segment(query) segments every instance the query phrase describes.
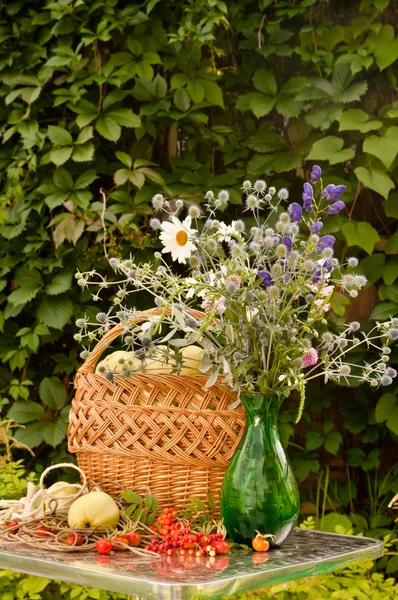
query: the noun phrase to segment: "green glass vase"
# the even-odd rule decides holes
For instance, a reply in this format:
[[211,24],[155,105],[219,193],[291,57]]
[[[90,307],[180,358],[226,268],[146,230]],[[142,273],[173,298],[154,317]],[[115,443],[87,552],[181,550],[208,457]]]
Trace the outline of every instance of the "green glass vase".
[[250,545],[257,532],[275,535],[274,541],[269,540],[272,548],[280,548],[295,524],[299,510],[299,490],[290,463],[280,440],[278,429],[278,413],[283,400],[281,396],[269,396],[257,393],[243,395],[242,400],[246,413],[246,424],[244,434],[228,468],[223,481],[220,500],[221,514],[228,533],[234,542]]

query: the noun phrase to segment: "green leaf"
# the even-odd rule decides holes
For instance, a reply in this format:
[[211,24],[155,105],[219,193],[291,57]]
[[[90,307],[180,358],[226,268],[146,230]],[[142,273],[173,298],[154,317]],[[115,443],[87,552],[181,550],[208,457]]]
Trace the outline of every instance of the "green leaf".
[[46,286],[45,290],[46,294],[51,295],[57,295],[66,291],[71,288],[72,278],[72,272],[61,272],[56,275],[51,282]]
[[354,153],[353,149],[342,149],[344,144],[344,140],[335,136],[328,136],[322,139],[321,139],[314,143],[310,152],[306,160],[328,160],[331,165],[349,160],[353,157]]
[[381,195],[386,199],[388,197],[389,193],[395,186],[393,180],[383,171],[379,169],[375,168],[366,168],[361,166],[354,169],[354,172],[357,177],[359,181],[367,187],[375,191]]
[[309,476],[310,472],[317,473],[320,468],[320,462],[316,459],[310,459],[302,458],[297,461],[293,461],[294,470],[298,483],[302,482]]
[[347,241],[348,246],[358,246],[364,249],[368,254],[372,253],[374,246],[380,239],[380,237],[376,230],[367,222],[349,222],[342,225],[342,231]]
[[385,212],[386,216],[396,218],[398,218],[398,193],[394,193],[390,194],[385,204]]
[[329,129],[333,122],[337,120],[343,110],[337,105],[329,105],[314,109],[307,113],[305,117],[305,121],[310,125],[314,127],[319,128],[322,130]]
[[58,166],[60,166],[63,164],[71,157],[73,149],[72,147],[64,147],[54,150],[53,149],[50,153],[50,158],[52,162]]
[[360,99],[366,92],[368,88],[368,84],[365,82],[359,82],[355,83],[339,94],[334,96],[334,101],[342,103],[348,103],[360,100]]
[[22,429],[17,429],[13,434],[15,438],[22,443],[26,444],[29,448],[34,448],[38,446],[42,443],[44,439],[43,432],[43,422],[34,422],[27,425]]
[[258,118],[262,117],[266,115],[271,111],[275,104],[276,100],[274,97],[267,96],[260,93],[254,93],[250,101],[250,108],[255,116]]
[[385,266],[383,270],[383,278],[384,282],[388,285],[391,285],[395,280],[398,276],[398,259],[396,258],[389,260],[389,261]]
[[40,322],[50,327],[57,329],[62,329],[73,314],[73,305],[70,299],[66,296],[50,297],[44,296],[42,299],[37,312],[37,316]]
[[377,157],[384,165],[388,169],[390,168],[396,157],[398,152],[398,127],[389,127],[382,137],[374,136],[369,136],[364,140],[363,149],[364,151]]
[[73,143],[73,139],[71,135],[67,130],[62,127],[58,126],[48,126],[48,136],[53,144],[61,146],[69,146]]
[[173,75],[172,74],[171,80],[170,87],[171,85],[171,90],[178,89],[187,85],[190,80],[188,74],[184,73],[177,73]]
[[38,293],[43,283],[40,273],[35,269],[30,270],[24,266],[16,270],[16,281],[20,287],[12,292],[8,297],[8,303],[14,305],[14,306],[23,305],[32,300]]
[[78,144],[83,144],[85,143],[93,137],[93,129],[91,126],[87,126],[82,129],[79,134],[77,138],[75,143]]
[[132,504],[139,506],[141,506],[142,500],[141,502],[141,498],[136,492],[127,490],[128,491],[122,491],[121,493],[122,497],[127,503]]
[[202,102],[205,96],[205,91],[203,85],[197,80],[189,80],[188,84],[187,85],[187,90],[192,99],[194,103]]
[[53,447],[57,446],[65,439],[68,425],[64,420],[59,420],[56,422],[47,422],[43,423],[43,438],[45,442]]
[[330,453],[336,456],[341,445],[343,440],[341,433],[334,431],[329,434],[325,439],[325,441],[324,445],[326,450]]
[[389,24],[386,24],[379,28],[377,32],[371,32],[366,41],[366,45],[373,51],[378,67],[383,70],[397,60],[398,56],[398,38],[396,38],[393,26]]
[[16,270],[15,278],[19,286],[24,287],[34,287],[41,286],[43,282],[40,272],[36,269],[30,269],[27,267],[21,267]]
[[398,304],[393,303],[389,302],[390,303],[382,303],[376,306],[372,312],[370,319],[378,321],[384,321],[390,319],[398,314]]
[[129,181],[131,172],[129,169],[120,169],[115,172],[114,177],[114,182],[116,186],[120,186]]
[[277,84],[274,75],[270,72],[262,68],[255,70],[253,78],[253,82],[255,87],[258,91],[262,92],[266,95],[275,96],[277,92]]
[[86,143],[75,147],[73,151],[72,160],[76,162],[87,162],[93,160],[95,149],[94,144],[90,142],[86,142]]
[[346,531],[352,530],[352,523],[350,519],[346,515],[335,512],[331,512],[323,516],[321,523],[321,530],[327,532],[336,533],[336,528],[341,527]]
[[16,401],[10,409],[7,414],[7,418],[12,420],[16,423],[23,424],[38,420],[42,418],[44,414],[44,410],[42,406],[36,402],[30,401]]
[[375,413],[375,418],[378,423],[386,422],[387,427],[396,435],[398,435],[398,399],[396,394],[392,393],[387,393],[382,395],[378,402],[376,406]]
[[174,95],[174,103],[178,109],[182,111],[182,112],[186,112],[189,110],[190,106],[190,99],[188,94],[186,90],[182,88],[178,88],[180,89],[177,89]]
[[96,119],[97,115],[96,113],[82,113],[84,114],[79,114],[76,119],[76,123],[78,127],[83,128],[89,124],[94,120]]
[[157,99],[161,99],[165,97],[167,93],[167,83],[165,79],[159,74],[157,74],[153,80],[153,93],[155,98]]
[[385,253],[388,254],[398,254],[398,232],[396,232],[393,236],[389,238],[385,247]]
[[132,35],[130,35],[127,40],[127,46],[130,51],[133,54],[138,56],[142,54],[142,50],[143,50],[141,43],[136,39],[134,39]]
[[338,119],[339,121],[339,131],[357,130],[362,133],[366,133],[373,130],[378,129],[383,125],[382,121],[369,121],[369,115],[361,109],[350,109],[343,112]]
[[319,45],[323,46],[330,53],[337,44],[345,39],[345,30],[343,26],[339,25],[336,25],[330,28],[326,28],[319,37]]
[[367,257],[360,262],[360,268],[370,283],[375,283],[382,275],[386,259],[385,254],[380,253],[376,253],[371,256]]
[[324,441],[324,436],[322,432],[313,430],[310,430],[306,432],[306,450],[311,451],[317,449],[323,445]]
[[224,108],[224,103],[222,90],[220,86],[216,83],[212,81],[205,79],[201,79],[200,82],[203,87],[205,91],[205,97],[207,101],[217,106]]
[[27,303],[32,300],[36,296],[40,289],[40,287],[33,288],[31,287],[23,287],[25,288],[20,288],[12,292],[8,297],[8,302],[15,306],[19,305],[23,305]]
[[98,176],[95,171],[93,169],[85,171],[77,178],[77,179],[74,185],[74,189],[77,190],[83,189],[87,187],[92,183],[98,178]]
[[114,142],[118,141],[121,134],[121,128],[118,123],[108,116],[102,117],[97,120],[95,124],[95,127],[99,134],[106,139]]
[[276,108],[277,112],[283,116],[293,118],[297,118],[301,111],[302,107],[302,103],[294,99],[287,96],[279,96],[276,104]]
[[132,159],[130,155],[124,152],[118,151],[114,154],[116,154],[116,156],[119,160],[121,162],[129,169],[131,169],[132,165]]
[[89,204],[91,200],[92,196],[91,192],[87,190],[74,190],[76,191],[72,194],[71,198],[76,204],[84,209],[88,208]]
[[[141,126],[141,121],[140,117],[135,114],[131,109],[124,108],[120,108],[111,111],[106,119],[110,119],[117,123],[118,125],[130,128],[135,128]],[[103,134],[98,130],[98,126],[97,129],[102,136]],[[117,139],[111,141],[117,141],[118,137]],[[106,139],[111,139],[110,137]]]
[[57,207],[61,205],[66,201],[67,201],[69,197],[69,193],[65,193],[63,194],[58,192],[46,197],[44,200],[46,205],[52,210]]
[[70,173],[66,169],[62,168],[57,168],[54,172],[53,176],[53,180],[55,185],[62,190],[66,190],[68,191],[73,190],[73,179]]
[[205,511],[207,510],[205,504],[199,499],[191,496],[189,499],[194,506],[196,506],[199,510],[207,512]]
[[378,289],[378,293],[380,300],[384,301],[385,300],[389,300],[393,302],[394,303],[398,304],[398,286],[396,285],[388,285],[388,286],[383,283]]
[[41,382],[39,388],[39,394],[41,399],[50,409],[59,411],[63,408],[66,402],[67,395],[65,388],[57,377],[45,377]]

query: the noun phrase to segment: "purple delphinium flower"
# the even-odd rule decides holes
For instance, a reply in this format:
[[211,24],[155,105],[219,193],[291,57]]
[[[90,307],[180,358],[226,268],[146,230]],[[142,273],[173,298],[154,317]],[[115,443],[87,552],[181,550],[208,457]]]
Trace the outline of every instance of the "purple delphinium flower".
[[302,194],[303,203],[303,207],[309,212],[313,211],[312,205],[313,197],[313,189],[311,184],[307,182],[303,185],[304,190]]
[[313,165],[312,170],[310,174],[310,179],[315,183],[319,181],[319,180],[322,176],[322,169],[317,165]]
[[293,242],[292,238],[288,236],[284,236],[282,240],[283,244],[287,249],[289,253],[292,247]]
[[285,284],[289,283],[290,279],[291,279],[291,275],[287,273],[287,274],[284,275],[284,282]]
[[298,222],[301,220],[302,216],[302,209],[300,205],[298,203],[294,202],[289,206],[291,216],[293,221]]
[[324,261],[323,266],[329,274],[333,269],[333,268],[332,264],[330,260],[325,260],[325,263]]
[[267,271],[263,270],[261,270],[260,272],[259,270],[258,276],[263,280],[263,284],[265,287],[269,287],[273,285],[273,283],[272,279],[270,275]]
[[326,248],[332,248],[336,240],[334,236],[330,235],[327,235],[320,238],[318,244],[317,249],[321,251],[325,249]]
[[327,199],[328,200],[339,200],[339,199],[342,194],[346,189],[346,185],[341,185],[335,186],[334,184],[330,184],[322,191],[321,195]]
[[322,277],[322,272],[321,268],[317,267],[316,266],[313,270],[312,280],[314,284],[318,284],[321,281]]
[[310,231],[313,233],[319,233],[323,227],[323,225],[322,221],[318,221],[310,225]]
[[342,210],[345,208],[345,204],[343,201],[339,200],[337,202],[336,200],[333,204],[332,203],[328,209],[327,214],[329,215],[333,215],[337,214]]

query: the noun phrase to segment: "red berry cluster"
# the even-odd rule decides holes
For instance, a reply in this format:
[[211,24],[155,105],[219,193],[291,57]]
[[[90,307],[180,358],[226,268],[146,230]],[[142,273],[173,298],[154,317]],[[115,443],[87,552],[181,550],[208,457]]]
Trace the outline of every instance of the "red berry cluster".
[[[179,522],[175,522],[175,515],[173,509],[164,509],[163,515],[166,515],[162,523],[159,516],[159,522],[161,526],[159,533],[163,536],[164,542],[155,537],[145,548],[156,553],[164,553],[170,556],[174,555],[185,556],[185,555],[201,557],[207,555],[212,556],[229,552],[229,544],[223,540],[223,533],[206,535],[201,532],[194,532],[189,528],[184,526]],[[157,531],[156,527],[152,526],[153,531]],[[173,515],[170,520],[169,514]],[[167,522],[171,520],[170,524]]]
[[178,517],[178,511],[170,507],[163,509],[162,513],[154,522],[150,528],[156,533],[160,533],[162,535],[167,535],[171,530],[175,530],[176,520],[177,515]]

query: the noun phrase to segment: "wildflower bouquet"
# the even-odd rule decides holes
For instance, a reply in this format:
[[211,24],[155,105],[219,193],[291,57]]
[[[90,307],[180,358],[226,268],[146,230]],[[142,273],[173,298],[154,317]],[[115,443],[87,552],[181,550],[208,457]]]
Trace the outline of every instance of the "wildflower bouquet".
[[[109,262],[120,278],[114,283],[94,271],[76,274],[80,287],[96,286],[93,301],[100,301],[102,291],[117,286],[111,310],[97,314],[97,323],[91,323],[85,318],[76,320],[80,331],[74,338],[85,345],[82,358],[89,356],[89,345],[117,323],[124,326],[123,343],[127,350],[134,350],[137,360],[132,370],[130,362],[120,365],[124,376],[130,376],[136,371],[150,370],[150,359],[155,353],[178,374],[182,366],[182,347],[194,344],[201,348],[200,372],[208,375],[206,386],[212,386],[219,377],[240,396],[251,391],[288,394],[292,389],[300,389],[303,403],[306,382],[318,376],[344,385],[355,381],[376,387],[389,385],[397,372],[388,366],[391,343],[398,338],[398,320],[377,324],[368,332],[361,331],[359,322],[348,323],[339,331],[331,331],[325,318],[334,290],[344,291],[353,299],[367,282],[364,276],[355,271],[359,261],[352,257],[342,263],[334,256],[335,237],[322,234],[324,220],[344,209],[344,203],[340,198],[346,187],[342,185],[323,185],[321,167],[313,166],[310,182],[305,182],[301,202],[288,203],[289,192],[283,188],[278,191],[261,180],[243,183],[246,220],[234,220],[229,225],[217,218],[218,211],[226,212],[230,194],[224,190],[216,195],[207,191],[204,209],[191,203],[185,216],[179,214],[186,209],[182,200],[169,202],[159,193],[152,200],[153,208],[160,216],[151,220],[151,228],[159,232],[163,250],[154,253],[154,264],[137,264],[133,258],[125,260],[113,258]],[[150,293],[162,313],[139,325],[131,325],[134,309],[131,295],[143,292]],[[371,359],[363,363],[356,361],[357,349],[371,349]],[[173,261],[186,266],[182,276],[167,262],[168,254]],[[201,307],[204,316],[199,319],[191,316],[191,310]],[[103,373],[111,379],[112,373]]]

